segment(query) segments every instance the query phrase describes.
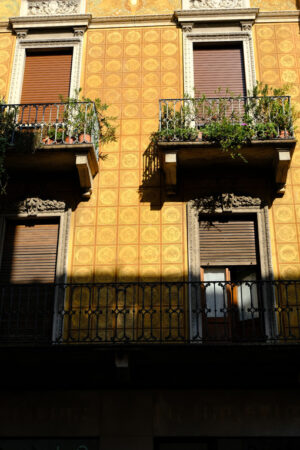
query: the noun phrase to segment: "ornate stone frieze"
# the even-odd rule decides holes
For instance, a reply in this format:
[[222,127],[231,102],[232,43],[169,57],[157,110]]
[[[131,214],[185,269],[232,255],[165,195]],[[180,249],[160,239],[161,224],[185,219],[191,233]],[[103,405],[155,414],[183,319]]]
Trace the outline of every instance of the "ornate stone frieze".
[[245,5],[243,0],[190,0],[190,9],[215,9],[220,8],[218,9],[235,8],[241,8]]
[[27,14],[33,16],[40,16],[47,15],[45,16],[56,15],[75,14],[79,13],[80,5],[80,0],[28,0],[28,10]]
[[219,210],[224,211],[230,211],[236,208],[260,208],[262,205],[262,199],[249,196],[238,196],[233,193],[224,193],[222,194],[210,195],[201,197],[193,201],[193,207],[200,213],[213,213]]
[[22,213],[26,213],[30,216],[33,216],[39,213],[54,211],[65,211],[66,206],[64,202],[60,201],[52,200],[45,200],[35,197],[31,198],[28,198],[24,200],[19,202],[15,205],[18,212]]
[[36,197],[31,197],[25,199],[21,201],[16,202],[2,201],[0,205],[0,211],[6,213],[15,213],[26,214],[29,216],[35,216],[41,213],[61,213],[66,211],[66,206],[65,202],[61,201],[53,200],[46,199],[46,200]]

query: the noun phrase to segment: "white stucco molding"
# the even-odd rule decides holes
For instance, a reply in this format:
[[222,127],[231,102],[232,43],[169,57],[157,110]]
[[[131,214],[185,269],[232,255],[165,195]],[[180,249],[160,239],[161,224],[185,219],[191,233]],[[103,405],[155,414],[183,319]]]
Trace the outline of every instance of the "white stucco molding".
[[86,0],[22,0],[21,4],[20,15],[23,16],[49,16],[54,15],[77,14],[82,14],[85,12],[86,4]]
[[16,104],[20,103],[25,64],[26,52],[27,49],[42,49],[73,48],[72,67],[70,89],[70,95],[74,96],[76,90],[80,88],[80,84],[81,64],[82,58],[83,36],[77,36],[73,38],[51,38],[48,34],[48,39],[30,39],[24,36],[21,32],[17,40],[12,70],[10,89],[8,99],[8,103],[12,104]]
[[214,42],[218,43],[223,42],[242,42],[243,46],[246,85],[247,91],[251,91],[256,82],[255,67],[255,62],[252,35],[251,31],[229,32],[202,32],[189,28],[190,31],[183,33],[184,72],[184,92],[190,96],[194,96],[194,72],[193,49],[194,43],[201,43]]
[[250,1],[248,0],[183,0],[183,9],[206,9],[235,8],[246,8],[250,6]]
[[212,23],[210,22],[219,23],[230,22],[251,21],[255,21],[258,14],[259,10],[258,8],[240,8],[232,9],[226,8],[228,9],[216,9],[194,10],[188,10],[184,9],[175,11],[174,16],[177,23],[182,26],[185,23],[189,23],[191,22],[195,24]]

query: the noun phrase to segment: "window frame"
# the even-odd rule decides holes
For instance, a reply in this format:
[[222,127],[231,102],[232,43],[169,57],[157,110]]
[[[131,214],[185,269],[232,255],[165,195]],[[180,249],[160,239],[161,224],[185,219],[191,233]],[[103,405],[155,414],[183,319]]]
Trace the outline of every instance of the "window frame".
[[[268,206],[256,204],[257,199],[253,199],[253,205],[233,207],[224,211],[220,208],[216,208],[213,215],[216,216],[223,214],[227,216],[229,211],[234,221],[234,215],[242,217],[252,215],[256,215],[257,232],[258,242],[258,260],[259,264],[257,266],[260,272],[262,280],[273,280],[273,272],[270,235]],[[192,200],[187,203],[187,226],[188,248],[188,281],[191,283],[200,283],[201,279],[200,272],[201,267],[200,262],[199,220],[199,213],[203,218],[204,212],[195,207],[195,200]],[[202,329],[198,329],[199,325],[197,325],[192,313],[194,307],[197,303],[196,292],[198,290],[193,290],[190,285],[189,300],[189,318],[191,339],[193,335],[202,335]],[[274,320],[265,313],[265,325],[266,335],[271,337],[274,329]],[[269,290],[267,290],[264,299],[266,310],[273,306],[274,300],[274,295],[270,295]],[[247,197],[247,201],[251,203],[251,197]]]
[[79,88],[80,84],[81,69],[83,45],[83,36],[79,33],[73,32],[78,35],[72,37],[60,38],[50,35],[47,39],[37,38],[33,39],[30,35],[27,38],[27,33],[18,33],[12,69],[10,88],[8,98],[8,104],[19,104],[21,99],[25,66],[26,58],[26,51],[32,49],[43,50],[48,49],[52,50],[66,48],[72,48],[73,52],[70,85],[70,91],[69,95],[72,97]]
[[183,54],[184,76],[184,93],[194,98],[194,56],[193,52],[194,48],[194,44],[209,43],[223,44],[235,42],[236,43],[242,43],[243,51],[245,76],[246,90],[247,92],[252,90],[256,83],[255,60],[252,36],[252,32],[247,31],[213,32],[203,32],[201,29],[189,30],[187,26],[183,33]]

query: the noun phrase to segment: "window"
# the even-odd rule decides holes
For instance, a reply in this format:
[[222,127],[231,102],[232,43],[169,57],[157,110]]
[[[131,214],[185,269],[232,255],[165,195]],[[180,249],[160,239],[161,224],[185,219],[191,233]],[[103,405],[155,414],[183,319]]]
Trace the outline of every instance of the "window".
[[72,49],[69,48],[56,50],[26,50],[25,67],[21,99],[21,103],[53,103],[61,101],[58,96],[69,97],[71,75],[72,59]]
[[[242,43],[230,43],[228,44],[208,44],[204,45],[194,44],[194,48],[193,52],[194,58],[194,80],[195,96],[199,96],[204,94],[208,97],[225,96],[226,89],[235,95],[239,95],[246,96],[246,85],[244,65],[244,57]],[[219,94],[218,93],[219,88],[223,88]]]

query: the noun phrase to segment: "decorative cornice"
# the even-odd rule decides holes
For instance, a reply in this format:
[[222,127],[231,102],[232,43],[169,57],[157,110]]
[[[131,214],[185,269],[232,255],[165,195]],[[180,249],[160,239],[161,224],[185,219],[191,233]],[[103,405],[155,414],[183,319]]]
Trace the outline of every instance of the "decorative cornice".
[[197,212],[202,213],[212,213],[220,211],[225,211],[229,212],[236,208],[254,208],[259,209],[262,205],[262,199],[249,196],[239,196],[232,193],[224,193],[220,194],[203,196],[198,198],[193,201],[193,207]]
[[162,14],[160,15],[149,15],[115,16],[93,17],[89,28],[104,28],[121,27],[119,26],[127,27],[135,25],[138,23],[141,26],[146,26],[150,25],[154,26],[159,25],[168,25],[172,24],[173,20],[173,14]]
[[36,197],[30,197],[23,200],[14,203],[10,202],[5,202],[1,203],[0,207],[1,211],[11,212],[15,212],[19,214],[26,214],[29,216],[37,216],[38,214],[45,213],[54,212],[61,213],[66,211],[66,206],[65,202],[61,201],[53,200],[46,199],[46,200]]
[[16,32],[21,29],[53,28],[59,28],[82,27],[87,27],[92,19],[92,14],[81,14],[73,15],[67,15],[39,16],[12,17],[9,20],[12,29]]
[[256,21],[255,20],[260,9],[257,8],[238,8],[236,9],[211,9],[195,10],[197,9],[189,10],[179,10],[174,12],[174,20],[180,25],[187,22],[190,23],[220,22]]
[[299,21],[300,15],[300,11],[296,10],[294,11],[260,11],[257,16],[256,23],[298,23]]

